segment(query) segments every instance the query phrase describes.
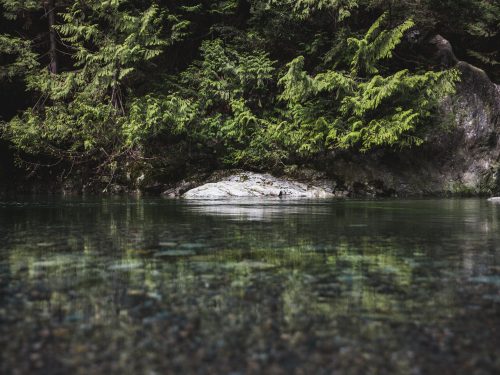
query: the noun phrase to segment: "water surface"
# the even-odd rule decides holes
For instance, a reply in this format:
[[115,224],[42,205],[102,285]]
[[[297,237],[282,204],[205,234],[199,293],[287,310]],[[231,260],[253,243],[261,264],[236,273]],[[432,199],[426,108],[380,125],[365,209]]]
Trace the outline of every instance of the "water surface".
[[193,201],[150,199],[71,199],[31,199],[0,203],[0,373],[87,374],[109,373],[126,374],[204,373],[349,374],[401,373],[406,374],[491,374],[500,372],[500,206],[481,200],[348,201]]

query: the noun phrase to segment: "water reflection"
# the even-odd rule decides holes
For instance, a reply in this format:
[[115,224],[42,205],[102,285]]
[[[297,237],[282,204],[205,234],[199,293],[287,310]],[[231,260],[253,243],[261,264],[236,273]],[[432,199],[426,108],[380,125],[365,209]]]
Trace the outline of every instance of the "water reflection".
[[492,373],[499,369],[500,287],[500,207],[480,200],[364,201],[198,201],[194,202],[132,199],[71,200],[42,200],[0,204],[0,344],[2,348],[0,372],[81,373],[247,372],[360,373],[394,372],[401,373]]
[[226,217],[227,219],[242,220],[268,221],[285,216],[303,214],[315,214],[313,215],[327,214],[330,212],[329,208],[333,202],[328,200],[324,202],[316,200],[299,200],[275,198],[269,198],[264,200],[261,198],[246,198],[240,199],[196,200],[187,200],[184,202],[188,211],[195,213]]

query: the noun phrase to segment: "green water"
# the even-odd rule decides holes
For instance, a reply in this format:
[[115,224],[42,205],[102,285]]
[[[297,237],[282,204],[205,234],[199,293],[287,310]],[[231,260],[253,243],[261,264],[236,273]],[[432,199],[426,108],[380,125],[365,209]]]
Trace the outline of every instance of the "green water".
[[42,199],[0,203],[0,373],[79,374],[146,374],[185,373],[242,374],[247,373],[300,374],[491,374],[500,372],[500,206],[481,200],[351,201],[204,201],[112,199]]

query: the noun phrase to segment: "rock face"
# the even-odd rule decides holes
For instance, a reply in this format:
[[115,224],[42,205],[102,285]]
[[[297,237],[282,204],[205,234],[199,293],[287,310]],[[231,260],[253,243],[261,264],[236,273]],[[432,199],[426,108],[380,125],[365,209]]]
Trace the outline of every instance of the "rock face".
[[242,172],[222,179],[217,182],[205,184],[186,192],[183,196],[185,198],[218,198],[241,197],[279,197],[302,198],[313,198],[334,197],[334,190],[327,187],[313,186],[298,182],[274,177],[269,174],[261,174],[249,172]]
[[471,194],[496,195],[500,193],[500,86],[492,82],[484,71],[456,58],[449,42],[438,35],[429,41],[430,55],[433,60],[433,64],[445,67],[454,67],[461,72],[461,81],[458,85],[456,94],[444,100],[441,104],[441,121],[448,125],[448,132],[440,129],[429,135],[423,146],[407,150],[398,150],[392,153],[387,151],[376,151],[363,155],[347,154],[337,155],[329,160],[326,168],[351,196],[381,195],[408,196],[460,194]]

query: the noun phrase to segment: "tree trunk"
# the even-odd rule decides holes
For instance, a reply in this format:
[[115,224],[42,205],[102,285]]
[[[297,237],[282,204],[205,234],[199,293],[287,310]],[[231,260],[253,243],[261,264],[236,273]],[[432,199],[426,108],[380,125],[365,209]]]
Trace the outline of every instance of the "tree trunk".
[[55,22],[55,0],[48,0],[48,7],[47,12],[48,16],[49,32],[50,45],[49,54],[50,58],[49,69],[52,74],[57,74],[58,70],[57,51],[57,39],[56,32],[54,28]]

